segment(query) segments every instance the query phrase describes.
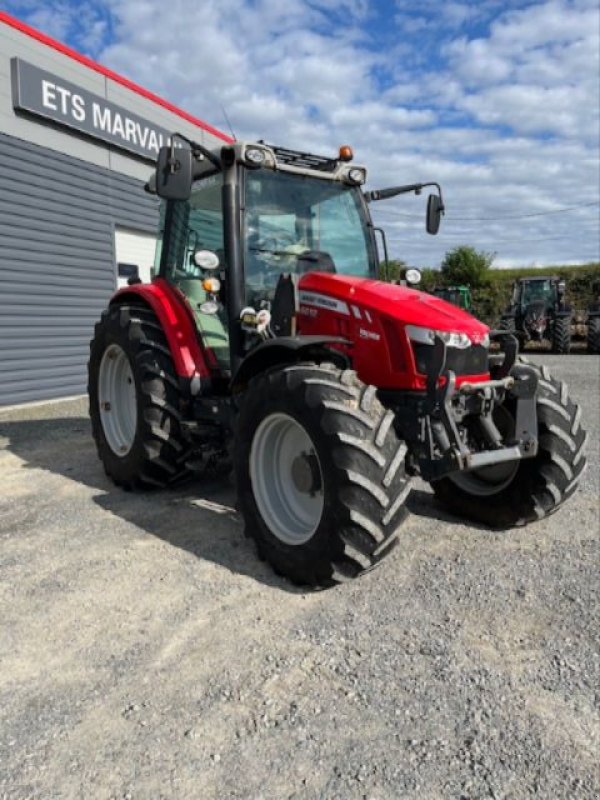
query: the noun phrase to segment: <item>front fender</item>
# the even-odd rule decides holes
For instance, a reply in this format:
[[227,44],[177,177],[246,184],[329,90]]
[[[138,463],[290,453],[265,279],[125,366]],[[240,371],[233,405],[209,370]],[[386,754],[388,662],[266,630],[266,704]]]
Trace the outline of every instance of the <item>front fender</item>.
[[349,367],[349,358],[337,349],[332,349],[331,345],[351,346],[351,342],[339,337],[305,336],[296,337],[281,337],[264,341],[256,347],[244,358],[232,379],[231,387],[234,392],[244,387],[253,377],[275,366],[293,363],[304,360],[308,360],[320,362],[327,360],[331,361],[341,368]]
[[135,284],[119,289],[110,302],[111,306],[132,302],[144,302],[154,311],[165,335],[177,374],[182,378],[191,381],[195,378],[204,379],[210,377],[210,372],[198,338],[196,326],[183,294],[163,279],[157,278],[150,284]]

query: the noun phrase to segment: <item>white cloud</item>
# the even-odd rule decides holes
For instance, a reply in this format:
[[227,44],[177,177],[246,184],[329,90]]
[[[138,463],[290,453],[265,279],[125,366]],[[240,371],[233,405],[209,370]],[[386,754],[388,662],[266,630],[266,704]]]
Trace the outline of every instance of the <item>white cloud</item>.
[[[546,212],[599,199],[599,14],[596,0],[553,0],[524,4],[519,0],[451,0],[400,0],[385,7],[362,0],[169,0],[96,0],[84,7],[62,0],[24,0],[13,3],[59,39],[75,35],[81,42],[85,30],[75,23],[87,8],[89,40],[82,47],[92,49],[100,61],[214,125],[226,127],[220,106],[224,106],[239,138],[254,138],[330,154],[344,141],[353,145],[358,159],[369,166],[371,187],[437,179],[443,186],[449,212],[436,239],[424,234],[424,198],[405,197],[372,206],[376,220],[386,224],[392,254],[422,265],[439,265],[446,249],[462,242],[498,252],[497,263],[552,263],[599,258],[598,206],[560,214],[515,220],[508,217]],[[110,32],[110,44],[98,44]]]

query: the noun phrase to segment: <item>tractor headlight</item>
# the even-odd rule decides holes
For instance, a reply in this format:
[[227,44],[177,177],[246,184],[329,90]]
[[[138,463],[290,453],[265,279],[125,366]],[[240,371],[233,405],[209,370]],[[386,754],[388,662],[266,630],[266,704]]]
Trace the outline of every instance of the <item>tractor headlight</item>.
[[465,333],[444,332],[438,331],[437,335],[445,342],[448,347],[452,347],[460,349],[464,349],[472,345],[472,343],[469,337]]
[[[412,325],[406,325],[406,331],[411,341],[418,344],[434,345],[436,335],[443,340],[448,347],[460,349],[465,349],[471,346],[472,342],[468,335],[463,333],[440,331]],[[486,333],[486,337],[482,340],[481,344],[485,346],[489,346],[489,337]],[[487,339],[487,344],[484,340]]]

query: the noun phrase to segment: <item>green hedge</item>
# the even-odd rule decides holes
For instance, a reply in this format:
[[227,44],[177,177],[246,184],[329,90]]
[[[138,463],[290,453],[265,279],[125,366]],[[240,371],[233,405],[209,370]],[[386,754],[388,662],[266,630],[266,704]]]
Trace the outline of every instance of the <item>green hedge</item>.
[[[585,311],[592,300],[592,283],[600,278],[600,263],[591,263],[586,265],[576,266],[553,266],[541,268],[529,268],[511,269],[493,268],[489,270],[487,283],[481,288],[472,290],[474,314],[488,324],[496,326],[503,311],[509,303],[513,282],[518,278],[540,275],[559,276],[565,279],[567,286],[567,302],[577,311]],[[422,288],[427,291],[443,283],[441,272],[437,270],[427,269],[423,271]]]

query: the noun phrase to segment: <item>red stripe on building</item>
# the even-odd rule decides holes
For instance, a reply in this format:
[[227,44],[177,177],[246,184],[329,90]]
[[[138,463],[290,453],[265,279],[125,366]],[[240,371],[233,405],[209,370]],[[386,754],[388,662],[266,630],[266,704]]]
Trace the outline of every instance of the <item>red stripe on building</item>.
[[17,19],[12,17],[5,12],[0,11],[0,22],[5,24],[23,33],[113,81],[160,106],[190,123],[219,138],[226,142],[230,143],[234,141],[231,137],[161,98],[156,95],[72,49],[40,32]]

